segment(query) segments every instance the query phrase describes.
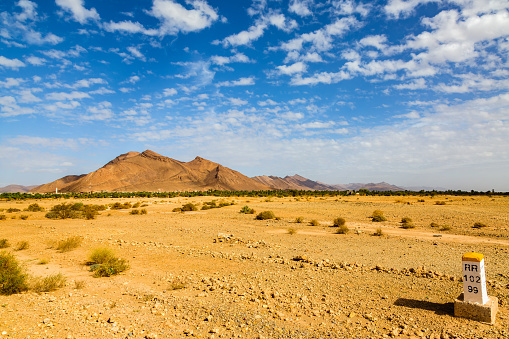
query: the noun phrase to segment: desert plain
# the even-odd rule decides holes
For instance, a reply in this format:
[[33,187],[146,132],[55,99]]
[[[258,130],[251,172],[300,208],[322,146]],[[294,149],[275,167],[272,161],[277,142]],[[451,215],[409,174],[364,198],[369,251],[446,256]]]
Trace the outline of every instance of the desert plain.
[[[105,199],[53,199],[0,201],[0,213],[7,217],[0,221],[0,236],[12,245],[4,250],[14,255],[32,277],[41,277],[61,273],[66,277],[66,285],[54,291],[38,293],[31,291],[10,295],[0,295],[0,338],[385,338],[509,338],[509,196],[339,196],[331,195],[302,197],[200,197]],[[462,291],[461,256],[469,251],[484,254],[488,294],[499,298],[499,310],[495,325],[454,317],[453,302]],[[104,210],[94,219],[48,219],[44,216],[51,207],[62,202],[110,205],[116,202],[140,203],[148,214],[131,214],[132,209]],[[129,263],[129,269],[111,277],[95,278],[86,263],[90,253],[97,247],[107,247]],[[64,253],[55,249],[55,243],[76,235],[82,239],[80,246]],[[337,234],[332,220],[338,217],[343,217],[349,230],[348,234]],[[221,208],[200,210],[204,203],[213,201],[235,203]],[[173,209],[190,202],[199,206],[197,211],[173,213]],[[369,217],[375,209],[383,211],[388,221],[373,223]],[[272,210],[278,219],[255,220],[256,213]],[[403,217],[411,218],[416,228],[404,229],[400,222]],[[34,202],[45,208],[44,212],[22,211]],[[255,210],[255,214],[240,214],[241,208],[246,205]],[[15,251],[16,243],[28,241],[28,248]],[[482,222],[487,227],[473,228],[475,222]],[[310,225],[311,220],[319,221],[317,226]],[[20,212],[5,212],[14,207]],[[372,235],[378,230],[382,236]]]

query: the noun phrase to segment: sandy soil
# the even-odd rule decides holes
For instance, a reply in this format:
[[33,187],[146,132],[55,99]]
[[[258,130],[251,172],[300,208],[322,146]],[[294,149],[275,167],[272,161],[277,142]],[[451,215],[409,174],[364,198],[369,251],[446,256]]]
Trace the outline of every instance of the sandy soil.
[[[32,292],[0,297],[0,338],[178,338],[182,337],[223,338],[509,338],[509,197],[444,197],[406,198],[353,196],[320,198],[234,198],[235,205],[203,211],[176,213],[171,210],[188,202],[201,203],[211,201],[212,197],[163,199],[100,199],[78,200],[86,204],[105,204],[130,201],[146,204],[147,215],[130,215],[128,210],[106,210],[94,220],[73,219],[51,220],[44,218],[45,212],[7,212],[8,207],[23,209],[34,202],[48,209],[62,200],[0,201],[0,214],[5,214],[8,219],[0,221],[0,238],[8,239],[12,246],[6,250],[13,253],[33,276],[44,276],[60,272],[67,277],[67,286],[53,292],[39,294]],[[484,253],[489,295],[498,296],[500,308],[495,326],[453,316],[453,301],[461,292],[461,255],[472,251]],[[119,275],[107,278],[94,278],[85,263],[91,250],[101,245],[114,249],[118,256],[129,261],[130,269]],[[53,243],[77,235],[83,238],[82,245],[73,251],[62,253],[55,250]],[[272,210],[281,220],[257,221],[254,216],[238,213],[245,204],[257,211]],[[336,234],[331,221],[338,216],[344,217],[351,232],[345,235]],[[376,209],[383,210],[389,221],[372,223],[368,216]],[[399,223],[402,217],[412,217],[416,229],[402,229]],[[15,243],[28,240],[30,248],[14,252]],[[481,229],[471,228],[474,222],[482,222],[489,226]],[[371,235],[379,226],[385,235],[379,237]],[[311,219],[319,220],[321,226],[308,226]],[[303,223],[295,223],[297,217],[305,218]],[[451,227],[449,231],[441,231],[443,225]],[[437,205],[435,201],[446,201],[445,205]],[[21,220],[20,215],[28,215],[28,220]],[[432,221],[440,226],[431,228]]]

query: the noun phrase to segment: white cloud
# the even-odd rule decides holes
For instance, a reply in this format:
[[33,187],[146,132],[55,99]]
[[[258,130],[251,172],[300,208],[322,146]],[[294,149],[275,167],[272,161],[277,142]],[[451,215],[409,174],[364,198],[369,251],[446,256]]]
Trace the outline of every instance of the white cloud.
[[0,79],[0,87],[9,88],[13,87],[17,87],[21,85],[25,80],[21,78],[6,78],[5,81],[1,81]]
[[152,9],[148,13],[161,20],[162,24],[159,30],[161,35],[175,35],[179,32],[187,33],[199,31],[211,26],[214,22],[218,20],[218,13],[203,0],[190,0],[186,2],[194,8],[192,9],[187,9],[178,3],[170,0],[154,0]]
[[178,93],[176,89],[172,88],[167,88],[163,90],[163,96],[166,97],[176,95]]
[[279,29],[288,32],[294,29],[298,26],[296,21],[294,20],[288,20],[283,14],[279,13],[280,14],[272,14],[268,16],[267,20],[271,25],[275,26]]
[[88,88],[96,84],[107,84],[107,83],[104,79],[100,78],[90,78],[88,79],[82,79],[75,82],[71,87],[74,88]]
[[49,100],[61,101],[64,100],[72,100],[79,99],[90,98],[90,95],[88,93],[76,91],[73,91],[69,93],[63,92],[58,92],[50,93],[46,94],[46,99]]
[[113,111],[109,108],[113,105],[111,103],[107,101],[103,101],[96,106],[92,106],[87,109],[88,114],[84,114],[80,116],[83,120],[90,121],[102,121],[111,119],[114,115]]
[[302,62],[298,62],[289,66],[285,65],[277,66],[277,68],[281,74],[289,75],[293,75],[293,74],[306,72],[307,68],[306,64]]
[[159,34],[159,31],[155,29],[146,29],[143,25],[138,22],[126,21],[122,21],[120,22],[111,22],[104,25],[105,30],[109,32],[113,32],[132,33],[130,34],[139,33],[144,34],[150,36],[155,36]]
[[235,55],[228,57],[215,55],[210,58],[212,63],[218,65],[223,65],[231,63],[247,63],[254,62],[248,58],[245,54],[241,53],[236,53]]
[[322,83],[325,84],[330,84],[337,83],[343,80],[347,80],[353,77],[348,73],[343,71],[337,72],[325,72],[317,73],[312,76],[304,78],[299,75],[295,76],[291,81],[291,85],[314,85]]
[[264,101],[258,101],[258,105],[263,107],[266,106],[273,106],[278,105],[278,103],[271,99],[268,99]]
[[127,47],[127,49],[134,57],[139,59],[143,61],[146,61],[146,57],[140,52],[138,48],[131,46],[129,47]]
[[27,103],[38,102],[42,101],[41,99],[35,96],[32,92],[32,90],[27,89],[19,92],[20,97],[19,102],[23,103]]
[[214,43],[219,44],[217,43],[222,43],[225,48],[230,46],[235,47],[243,45],[248,45],[252,42],[257,40],[263,35],[266,28],[268,27],[266,23],[261,22],[251,27],[246,31],[243,31],[239,33],[229,36],[222,40],[222,42],[216,40]]
[[14,59],[10,59],[3,56],[0,56],[0,66],[6,67],[14,69],[17,69],[21,67],[25,67],[26,66],[23,62],[16,58]]
[[239,106],[248,104],[248,101],[240,99],[241,98],[229,98],[228,100],[232,105]]
[[82,24],[86,24],[89,19],[95,21],[99,21],[100,17],[95,8],[89,10],[84,7],[84,0],[55,0],[56,4],[62,8],[65,11],[71,14],[75,20]]
[[226,87],[245,86],[253,85],[255,84],[254,77],[243,77],[238,80],[230,81],[219,82],[216,86],[220,87],[222,86]]
[[404,84],[397,85],[393,86],[397,89],[401,90],[406,89],[410,90],[423,89],[427,88],[426,81],[425,79],[421,78],[417,79],[414,79],[412,82]]
[[133,84],[134,84],[139,81],[140,81],[140,77],[136,75],[132,76],[126,81]]
[[351,15],[357,13],[364,17],[368,15],[370,11],[370,6],[362,3],[357,3],[352,0],[332,0],[332,5],[336,10],[336,15]]
[[399,19],[400,15],[407,16],[412,13],[415,8],[419,5],[434,2],[439,2],[439,0],[389,0],[387,4],[384,8],[385,12],[389,17]]
[[37,57],[35,56],[31,56],[27,58],[26,57],[26,61],[31,64],[36,66],[40,66],[45,64],[47,61],[46,59]]
[[89,92],[89,94],[96,94],[100,95],[109,94],[115,93],[115,91],[108,89],[104,87],[100,87],[99,89],[92,91]]
[[289,11],[303,17],[306,16],[312,15],[312,13],[309,7],[313,4],[313,0],[291,0],[289,6]]

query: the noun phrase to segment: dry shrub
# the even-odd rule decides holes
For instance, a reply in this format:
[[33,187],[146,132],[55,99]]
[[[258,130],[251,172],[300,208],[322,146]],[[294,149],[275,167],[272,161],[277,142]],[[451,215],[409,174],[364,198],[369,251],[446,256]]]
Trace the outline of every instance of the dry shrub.
[[349,228],[344,224],[340,226],[339,226],[336,232],[336,234],[347,234],[349,232]]
[[275,214],[271,211],[263,211],[258,214],[255,219],[258,220],[265,220],[272,219],[276,218]]
[[336,227],[340,227],[345,225],[346,224],[346,220],[345,219],[341,217],[338,217],[333,220],[333,226]]
[[49,276],[42,278],[37,277],[32,279],[31,284],[31,290],[38,293],[44,292],[48,292],[56,290],[56,289],[64,287],[66,283],[66,278],[60,273],[56,274],[50,275]]
[[402,228],[407,229],[415,228],[415,224],[414,226],[412,219],[408,217],[403,217],[401,221]]
[[373,222],[382,222],[387,220],[382,211],[380,210],[374,210],[371,216]]
[[384,234],[382,228],[378,227],[373,234],[373,236],[382,236]]
[[82,241],[82,239],[78,236],[73,236],[75,237],[70,237],[65,240],[62,240],[57,243],[56,249],[61,252],[67,252],[72,250],[80,246]]
[[10,245],[7,239],[0,239],[0,248],[6,248],[10,246]]
[[317,221],[319,220],[313,219],[311,220],[310,220],[309,224],[312,226],[318,226],[321,224]]
[[298,217],[295,219],[295,223],[303,223],[304,219],[303,217]]
[[29,248],[29,244],[28,241],[21,241],[19,242],[18,242],[15,248],[15,251],[19,251],[24,250]]
[[471,227],[479,229],[482,228],[488,227],[487,225],[481,222],[475,222],[473,226]]
[[294,228],[289,228],[287,231],[288,234],[293,235],[297,233],[297,230]]
[[95,248],[91,253],[89,257],[87,264],[91,266],[90,271],[94,272],[94,277],[107,277],[118,274],[128,269],[129,267],[128,262],[123,259],[117,258],[112,250],[108,248]]

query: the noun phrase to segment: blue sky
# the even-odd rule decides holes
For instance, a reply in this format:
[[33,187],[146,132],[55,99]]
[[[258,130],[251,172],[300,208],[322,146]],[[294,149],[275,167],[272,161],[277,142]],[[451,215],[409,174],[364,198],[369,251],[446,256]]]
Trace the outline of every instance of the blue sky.
[[8,1],[0,2],[0,186],[11,184],[29,185],[47,183],[65,175],[92,172],[120,154],[148,149],[181,161],[189,161],[198,155],[249,175],[300,175],[329,184],[384,181],[401,186],[422,186],[464,189],[509,191],[509,2],[505,0],[399,0],[377,1],[331,0],[273,0],[183,0],[111,1],[80,0]]

